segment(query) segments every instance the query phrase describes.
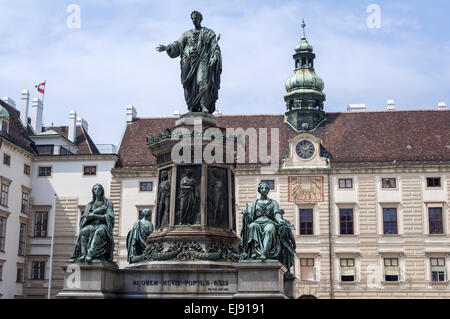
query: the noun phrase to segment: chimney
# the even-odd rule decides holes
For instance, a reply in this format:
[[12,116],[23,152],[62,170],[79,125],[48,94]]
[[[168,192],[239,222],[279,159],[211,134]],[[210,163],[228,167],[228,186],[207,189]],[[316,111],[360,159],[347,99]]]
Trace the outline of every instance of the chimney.
[[32,101],[32,110],[31,125],[36,134],[40,134],[42,131],[42,126],[43,108],[43,104],[41,100],[35,97]]
[[73,110],[69,112],[69,116],[68,135],[68,139],[73,143],[75,143],[76,135],[77,116],[75,110]]
[[222,114],[219,108],[216,108],[216,109],[213,114],[213,115],[217,115],[218,116],[222,115]]
[[15,101],[10,98],[11,97],[5,96],[2,100],[9,105],[15,108],[16,106],[16,105]]
[[179,117],[180,117],[180,111],[179,110],[175,110],[173,113],[174,116]]
[[137,117],[137,113],[136,108],[132,105],[128,105],[126,108],[126,117],[127,123],[132,123]]
[[395,110],[395,104],[394,100],[390,99],[391,100],[387,100],[386,106],[386,110],[389,111]]
[[349,104],[347,110],[349,112],[365,112],[366,110],[366,105],[364,104]]
[[439,102],[438,105],[438,110],[446,110],[446,103],[444,102]]
[[78,126],[82,126],[85,131],[88,132],[88,122],[84,119],[80,117],[77,117],[76,125]]
[[29,99],[30,96],[28,90],[24,90],[23,89],[21,98],[22,102],[22,106],[20,114],[20,119],[24,128],[26,129],[28,125],[28,119]]

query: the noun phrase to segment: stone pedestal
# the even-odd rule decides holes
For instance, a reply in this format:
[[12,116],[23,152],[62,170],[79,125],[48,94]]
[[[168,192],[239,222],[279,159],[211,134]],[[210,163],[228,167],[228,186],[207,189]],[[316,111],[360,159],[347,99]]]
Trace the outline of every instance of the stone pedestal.
[[254,261],[246,261],[235,264],[238,271],[238,288],[234,298],[258,298],[256,299],[267,298],[273,299],[280,298],[286,298],[284,291],[284,273],[286,272],[286,268],[281,265],[277,260],[268,260],[264,262]]
[[[236,146],[233,138],[232,149],[227,144],[228,139],[225,128],[218,127],[216,119],[211,114],[201,113],[188,113],[181,116],[174,127],[166,129],[161,135],[147,138],[147,148],[156,157],[158,166],[158,193],[155,212],[152,221],[155,226],[155,231],[147,240],[147,248],[144,259],[148,261],[173,260],[185,261],[194,260],[225,261],[236,261],[240,242],[236,232],[236,210],[235,195],[234,154]],[[233,160],[227,164],[226,151],[231,151]],[[189,251],[191,248],[196,251],[192,255]]]
[[119,271],[118,267],[107,263],[75,264],[67,264],[62,267],[65,273],[64,280],[64,289],[57,294],[56,298],[95,299],[104,299],[117,297],[115,293],[120,288],[119,275]]
[[254,262],[230,262],[196,261],[187,262],[171,261],[153,261],[134,264],[124,269],[100,264],[83,265],[71,264],[62,267],[65,271],[64,289],[58,294],[56,298],[73,298],[77,299],[136,298],[145,299],[154,298],[167,299],[184,298],[207,299],[237,299],[244,298],[273,299],[286,298],[284,273],[286,269],[276,261]]

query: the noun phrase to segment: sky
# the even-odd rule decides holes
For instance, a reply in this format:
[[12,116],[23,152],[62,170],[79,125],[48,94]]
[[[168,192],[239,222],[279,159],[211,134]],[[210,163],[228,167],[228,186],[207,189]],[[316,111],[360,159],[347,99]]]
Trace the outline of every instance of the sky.
[[326,112],[345,112],[349,104],[366,104],[368,111],[384,110],[387,99],[394,99],[398,110],[436,109],[439,101],[450,103],[450,27],[450,3],[446,0],[421,1],[415,0],[344,0],[340,1],[328,0],[215,0],[163,1],[141,0],[0,0],[0,97],[8,96],[15,101],[19,110],[21,91],[28,88],[32,98],[41,96],[33,86],[41,81],[47,80],[44,110],[44,125],[68,125],[69,112],[73,110],[89,123],[89,133],[96,144],[113,144],[118,146],[126,124],[126,105],[133,104],[137,110],[138,117],[172,116],[174,111],[187,112],[180,80],[179,58],[172,59],[154,49],[160,44],[168,44],[178,39],[182,33],[192,28],[190,14],[194,9],[203,13],[203,25],[221,35],[220,44],[223,62],[223,69],[217,106],[223,114],[281,114],[285,112],[285,83],[295,69],[292,54],[301,37],[301,20],[306,19],[306,35],[316,54],[315,71],[324,80],[327,99],[324,107]]

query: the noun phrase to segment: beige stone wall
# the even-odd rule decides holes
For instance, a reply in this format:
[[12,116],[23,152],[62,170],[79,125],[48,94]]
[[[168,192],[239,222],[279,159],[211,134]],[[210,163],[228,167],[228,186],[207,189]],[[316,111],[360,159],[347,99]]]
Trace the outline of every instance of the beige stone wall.
[[79,222],[78,217],[78,197],[57,197],[56,200],[53,250],[51,288],[51,298],[54,298],[59,291],[64,287],[64,273],[61,267],[63,266],[72,255],[77,234],[77,226]]
[[[352,170],[331,172],[331,195],[332,251],[333,269],[330,269],[330,263],[328,235],[329,231],[328,186],[327,174],[314,174],[313,169],[310,173],[304,172],[286,171],[272,177],[249,172],[237,172],[236,186],[238,211],[237,222],[240,227],[240,213],[246,205],[257,198],[257,185],[261,179],[276,179],[278,184],[275,191],[270,192],[269,196],[279,201],[281,207],[285,209],[285,217],[298,227],[298,210],[302,207],[309,207],[314,209],[314,236],[300,236],[296,232],[297,250],[295,274],[300,280],[300,258],[314,258],[316,270],[316,280],[308,282],[298,280],[297,285],[297,297],[304,295],[313,295],[319,298],[330,298],[330,271],[333,277],[333,298],[450,298],[450,285],[446,283],[431,283],[430,257],[445,257],[448,274],[450,261],[449,210],[450,185],[448,169],[439,171],[423,169],[372,170],[368,171]],[[324,201],[316,203],[290,203],[288,193],[288,176],[324,176]],[[428,205],[442,203],[445,222],[443,235],[428,235]],[[340,236],[339,231],[339,207],[353,207],[355,236]],[[399,235],[383,235],[383,207],[397,207]],[[356,283],[341,283],[339,258],[354,258],[356,265]],[[399,258],[400,281],[395,283],[384,282],[384,258]],[[440,176],[442,181],[442,189],[428,191],[425,184],[427,176]],[[337,188],[338,178],[350,178],[354,181],[353,190],[342,191]],[[395,177],[397,181],[397,188],[393,190],[381,189],[381,178]]]

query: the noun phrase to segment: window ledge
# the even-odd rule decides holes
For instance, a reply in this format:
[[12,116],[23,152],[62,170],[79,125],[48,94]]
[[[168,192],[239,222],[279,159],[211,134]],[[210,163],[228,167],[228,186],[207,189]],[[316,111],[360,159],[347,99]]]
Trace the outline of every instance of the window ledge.
[[345,286],[356,286],[360,284],[360,282],[359,281],[347,282],[340,281],[339,284]]
[[381,281],[381,284],[384,285],[401,285],[406,283],[403,281]]
[[447,286],[449,283],[449,281],[440,281],[442,282],[429,281],[428,284],[432,286]]

